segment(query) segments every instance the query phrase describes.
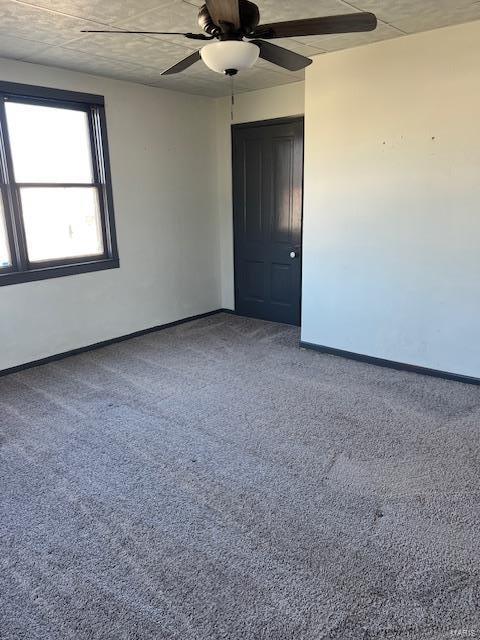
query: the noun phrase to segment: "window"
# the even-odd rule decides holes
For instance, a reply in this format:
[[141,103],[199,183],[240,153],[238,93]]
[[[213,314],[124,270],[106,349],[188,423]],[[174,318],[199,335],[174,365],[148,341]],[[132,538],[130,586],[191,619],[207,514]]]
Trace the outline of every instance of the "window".
[[119,267],[115,234],[103,97],[0,82],[0,152],[1,185],[0,214],[0,285],[9,284],[110,268]]

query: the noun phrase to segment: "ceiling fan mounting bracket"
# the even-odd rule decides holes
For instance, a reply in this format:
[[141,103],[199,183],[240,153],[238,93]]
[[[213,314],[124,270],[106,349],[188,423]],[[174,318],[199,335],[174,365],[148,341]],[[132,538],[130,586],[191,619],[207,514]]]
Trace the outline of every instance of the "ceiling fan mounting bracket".
[[217,38],[218,40],[223,41],[241,41],[243,38],[242,34],[241,34],[237,32],[227,32],[225,33],[221,33]]
[[[255,30],[255,37],[258,38],[266,38],[268,39],[274,37],[274,30],[271,28],[263,28],[261,27]],[[250,32],[249,37],[252,35]]]
[[183,36],[189,39],[207,41],[214,39],[214,36],[210,36],[205,34],[187,33],[186,32]]

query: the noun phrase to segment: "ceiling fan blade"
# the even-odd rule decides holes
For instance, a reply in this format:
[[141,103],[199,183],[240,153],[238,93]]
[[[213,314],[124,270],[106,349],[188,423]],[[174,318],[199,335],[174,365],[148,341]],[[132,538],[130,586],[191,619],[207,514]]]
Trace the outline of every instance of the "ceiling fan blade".
[[188,68],[201,59],[200,52],[196,51],[163,72],[161,75],[170,75],[182,72]]
[[149,31],[125,30],[93,30],[85,29],[80,31],[83,33],[91,33],[114,34],[124,34],[147,35],[176,35],[183,36],[190,39],[203,40],[210,40],[214,37],[203,34],[198,34],[187,32],[171,32]]
[[221,26],[221,23],[229,23],[234,25],[235,29],[239,29],[241,25],[239,5],[239,0],[206,0],[206,5],[209,13],[213,21],[217,26]]
[[262,38],[264,39],[307,36],[372,31],[377,27],[377,18],[373,13],[365,12],[357,12],[357,13],[289,21],[259,25],[248,37]]
[[252,42],[260,48],[260,57],[272,63],[290,71],[297,71],[303,69],[312,63],[312,60],[297,53],[272,43],[259,40],[252,40]]

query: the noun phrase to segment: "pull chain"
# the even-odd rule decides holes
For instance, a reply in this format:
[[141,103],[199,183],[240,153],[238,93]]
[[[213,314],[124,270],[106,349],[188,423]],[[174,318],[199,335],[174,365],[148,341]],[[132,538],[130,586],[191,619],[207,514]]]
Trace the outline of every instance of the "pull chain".
[[234,119],[235,96],[234,98],[234,76],[232,75],[230,76],[231,92],[231,119],[232,123]]

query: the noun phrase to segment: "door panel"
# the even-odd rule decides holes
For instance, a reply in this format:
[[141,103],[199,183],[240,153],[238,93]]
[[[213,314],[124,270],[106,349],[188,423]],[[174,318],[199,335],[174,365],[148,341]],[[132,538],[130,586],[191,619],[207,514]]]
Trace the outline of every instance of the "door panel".
[[262,191],[261,187],[262,183],[262,155],[261,140],[246,140],[244,148],[244,157],[245,166],[249,168],[245,173],[245,198],[249,205],[243,209],[244,225],[244,231],[245,237],[253,241],[263,234],[262,213]]
[[244,277],[244,293],[245,299],[254,302],[264,302],[265,298],[265,290],[263,274],[265,266],[263,262],[257,262],[252,260],[244,262],[245,279]]
[[294,152],[294,140],[288,138],[283,139],[275,139],[273,142],[273,162],[272,225],[271,241],[275,242],[291,244],[292,240],[293,188]]
[[270,122],[233,127],[233,182],[234,204],[235,260],[235,287],[236,309],[239,314],[292,324],[300,324],[302,203],[303,195],[303,119],[297,119],[280,123]]
[[277,304],[290,305],[292,296],[294,294],[293,277],[292,270],[290,265],[280,264],[271,264],[271,284],[270,295],[272,303]]

